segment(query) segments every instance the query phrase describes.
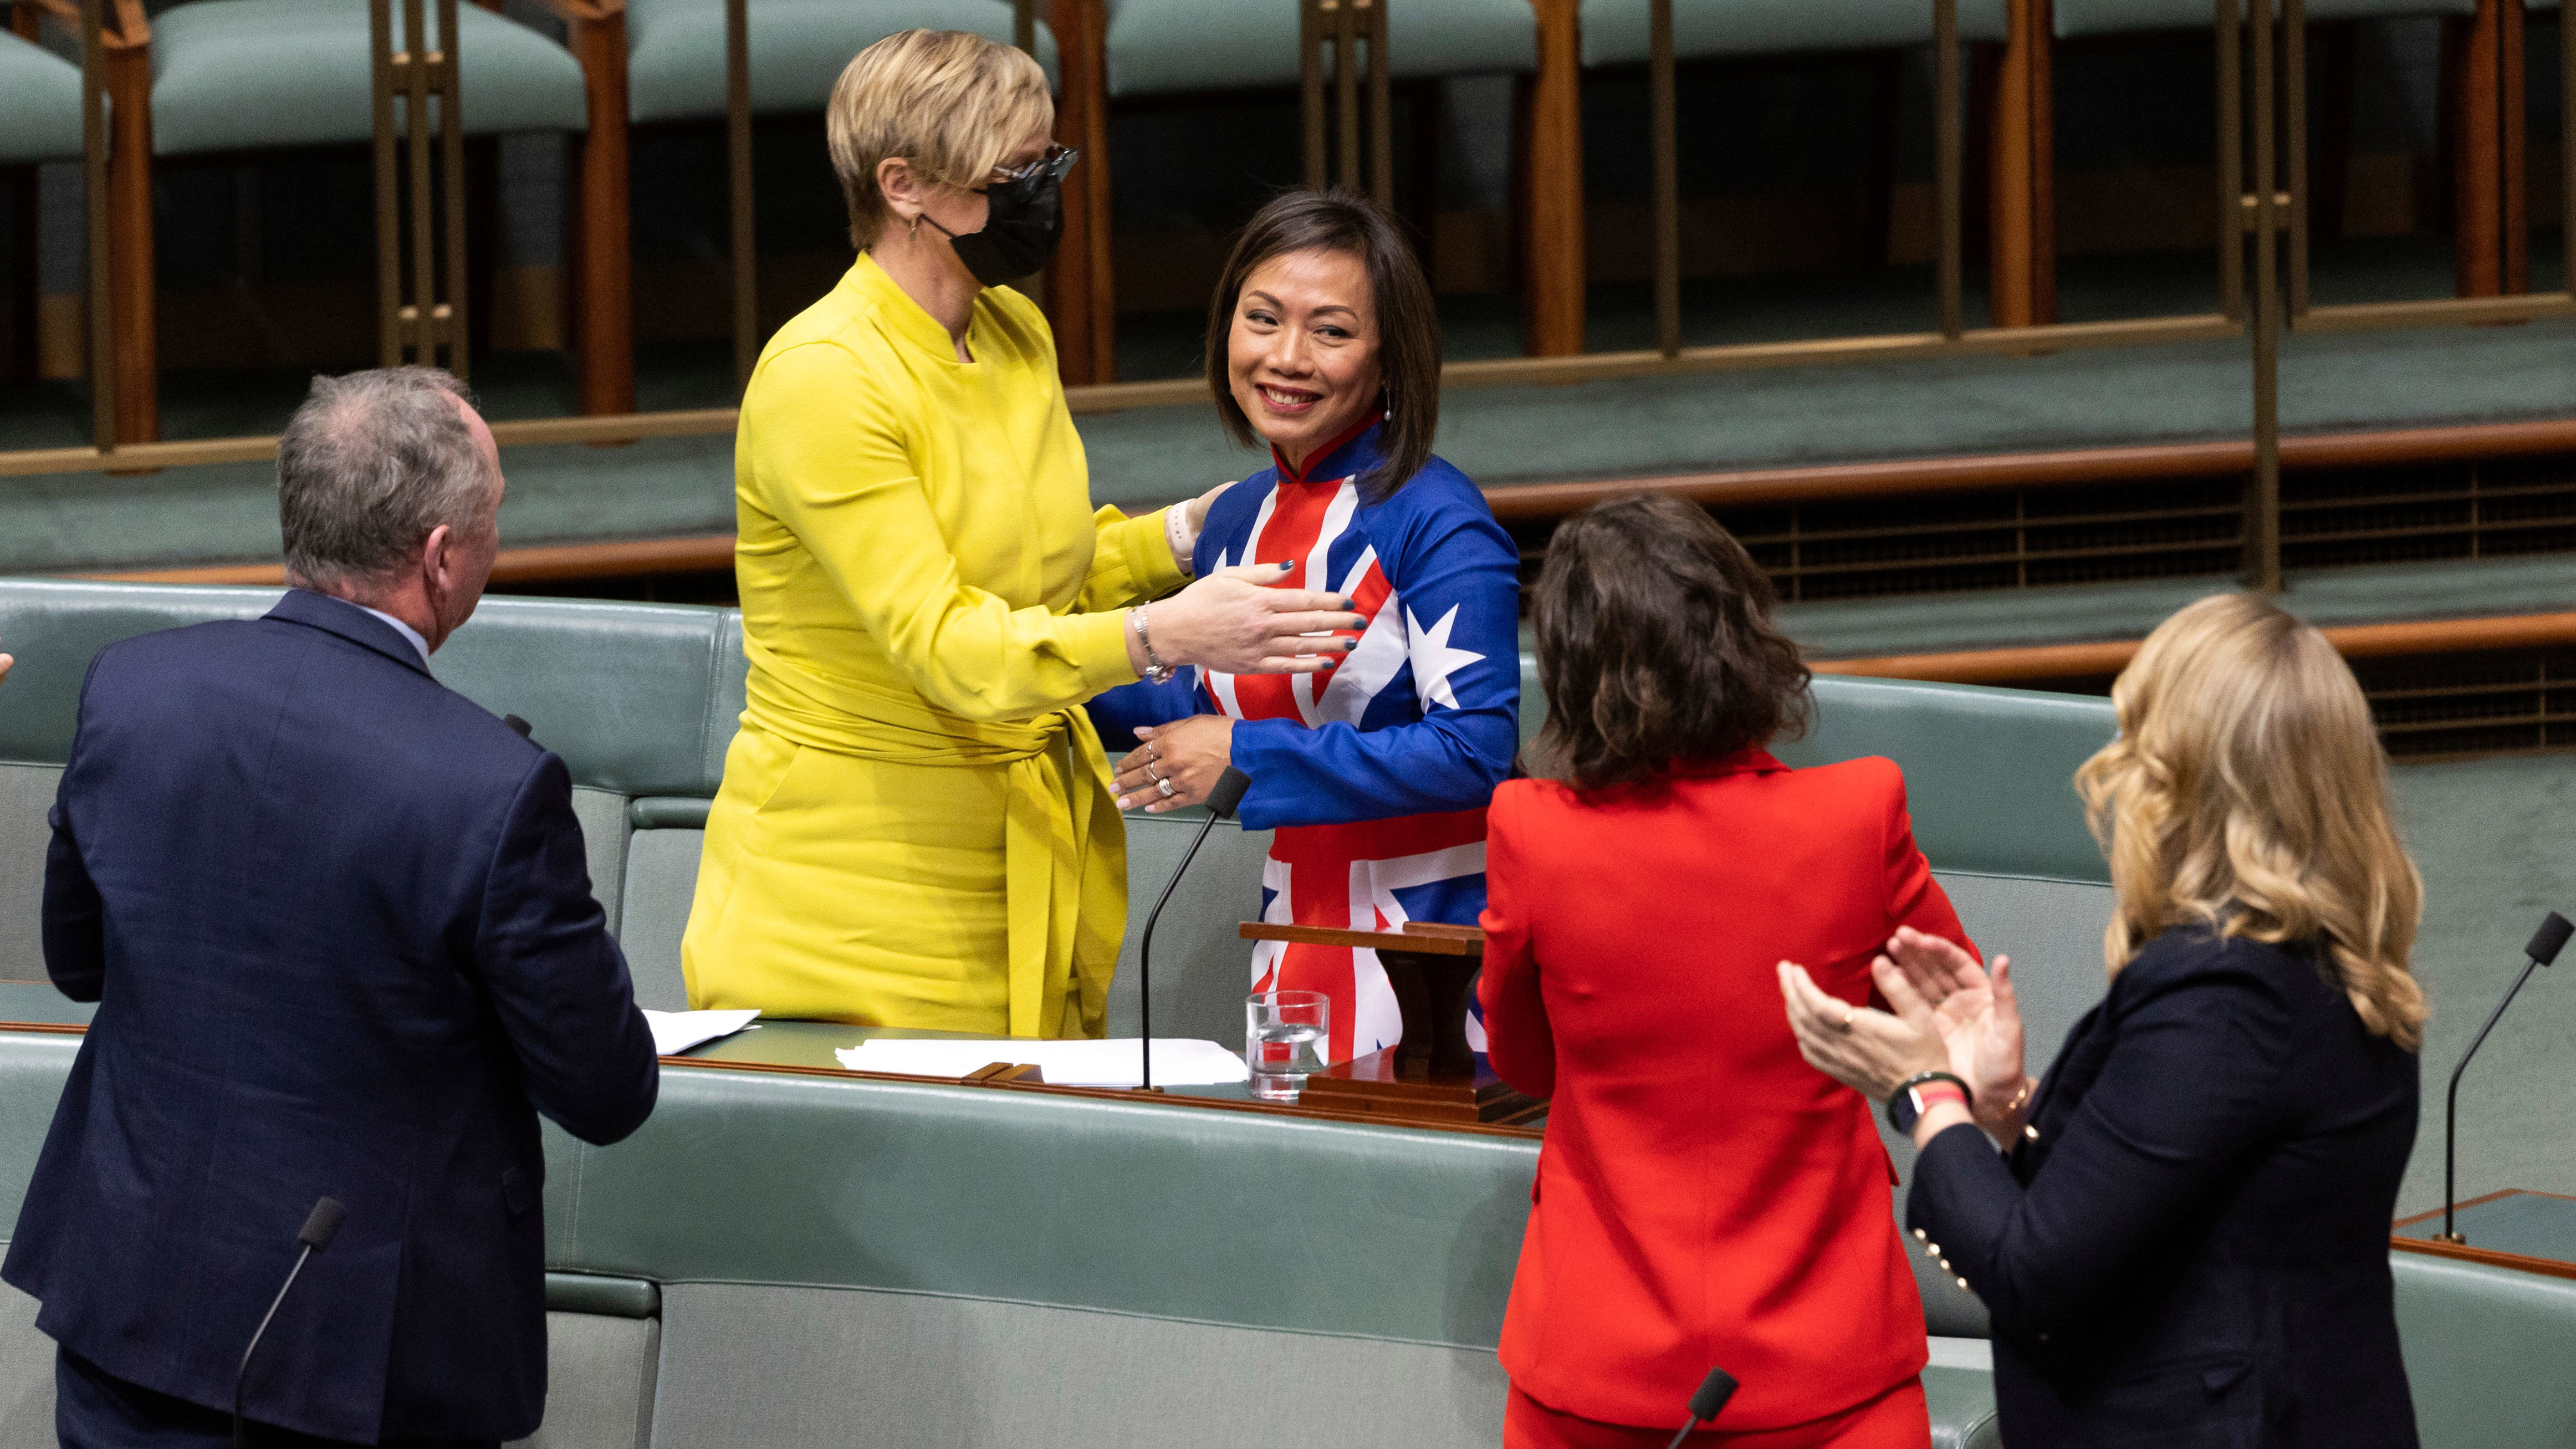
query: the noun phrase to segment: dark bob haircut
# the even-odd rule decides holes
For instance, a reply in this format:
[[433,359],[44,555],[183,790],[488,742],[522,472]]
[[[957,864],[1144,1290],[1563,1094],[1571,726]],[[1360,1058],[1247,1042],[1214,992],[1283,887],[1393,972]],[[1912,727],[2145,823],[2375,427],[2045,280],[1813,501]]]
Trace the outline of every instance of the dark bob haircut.
[[1378,340],[1377,357],[1388,413],[1380,463],[1359,480],[1359,492],[1370,502],[1382,501],[1429,463],[1437,424],[1442,343],[1432,291],[1415,254],[1392,217],[1367,197],[1339,189],[1329,191],[1297,190],[1275,197],[1252,218],[1235,244],[1212,298],[1206,341],[1207,377],[1222,421],[1231,438],[1248,449],[1264,446],[1232,392],[1229,363],[1231,330],[1243,287],[1252,272],[1277,257],[1312,250],[1352,254],[1362,260],[1369,282]]
[[1537,664],[1549,711],[1524,760],[1529,773],[1588,791],[1643,784],[1678,766],[1714,760],[1804,732],[1810,711],[1810,671],[1773,621],[1774,589],[1745,548],[1702,509],[1664,495],[1639,495],[1600,504],[1563,522],[1550,542],[1535,597]]

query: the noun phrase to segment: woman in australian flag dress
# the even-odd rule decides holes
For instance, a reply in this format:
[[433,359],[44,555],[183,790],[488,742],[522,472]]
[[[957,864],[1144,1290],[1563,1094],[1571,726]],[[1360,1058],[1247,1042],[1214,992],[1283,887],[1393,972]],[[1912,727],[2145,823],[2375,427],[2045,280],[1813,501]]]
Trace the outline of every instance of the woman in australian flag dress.
[[[1284,564],[1279,586],[1339,592],[1366,621],[1324,673],[1257,677],[1191,669],[1100,695],[1089,705],[1103,742],[1138,741],[1116,768],[1120,807],[1159,813],[1201,801],[1229,764],[1252,779],[1239,811],[1246,828],[1275,830],[1263,882],[1262,920],[1369,930],[1398,929],[1407,919],[1473,925],[1485,901],[1485,806],[1516,752],[1518,695],[1517,550],[1471,481],[1432,452],[1441,346],[1430,286],[1392,219],[1351,193],[1290,192],[1264,207],[1237,242],[1213,300],[1207,345],[1210,384],[1226,427],[1244,445],[1269,444],[1274,465],[1219,494],[1190,549],[1200,577],[1228,564]],[[1401,1014],[1374,951],[1262,942],[1253,948],[1253,990],[1317,990],[1331,998],[1329,1060],[1344,1061],[1398,1041]]]

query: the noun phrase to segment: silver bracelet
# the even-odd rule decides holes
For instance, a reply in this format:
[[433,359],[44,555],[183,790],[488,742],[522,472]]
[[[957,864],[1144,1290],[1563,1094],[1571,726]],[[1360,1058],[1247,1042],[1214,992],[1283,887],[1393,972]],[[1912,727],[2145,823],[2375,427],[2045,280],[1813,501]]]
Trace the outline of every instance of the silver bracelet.
[[1143,675],[1147,681],[1157,685],[1169,682],[1175,675],[1175,671],[1161,662],[1152,645],[1148,628],[1147,607],[1139,606],[1129,611],[1128,622],[1139,642],[1148,662]]

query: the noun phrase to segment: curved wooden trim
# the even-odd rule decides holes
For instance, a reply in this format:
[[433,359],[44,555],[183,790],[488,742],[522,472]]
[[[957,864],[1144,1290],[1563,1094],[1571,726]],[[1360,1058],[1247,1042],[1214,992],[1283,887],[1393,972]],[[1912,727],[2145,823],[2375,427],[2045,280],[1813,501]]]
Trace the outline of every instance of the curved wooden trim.
[[[491,579],[499,584],[585,578],[727,570],[733,566],[735,535],[727,533],[668,539],[542,546],[501,551]],[[99,581],[279,586],[284,583],[282,564],[268,563],[81,575]]]
[[[2006,685],[2113,675],[2124,669],[2143,641],[2130,640],[1820,661],[1810,663],[1816,673],[1963,684]],[[2336,626],[2321,631],[2346,659],[2455,653],[2576,644],[2576,613],[2550,614]]]
[[[1666,492],[1707,506],[1726,508],[2023,487],[2066,487],[2228,476],[2253,469],[2253,447],[2249,441],[2226,440],[1854,463],[1504,486],[1484,490],[1497,519],[1531,523],[1561,517],[1603,500],[1641,492]],[[2576,418],[2318,435],[2283,441],[2283,469],[2301,471],[2576,452]],[[730,566],[731,535],[504,550],[493,578],[502,583],[719,569]],[[110,458],[84,448],[0,455],[0,475],[263,459],[274,455],[274,439],[243,438],[150,445],[120,450]],[[730,410],[495,423],[496,440],[510,446],[583,442],[610,436],[676,436],[730,429],[736,414]],[[281,582],[278,564],[270,563],[80,574],[115,581],[253,584]]]

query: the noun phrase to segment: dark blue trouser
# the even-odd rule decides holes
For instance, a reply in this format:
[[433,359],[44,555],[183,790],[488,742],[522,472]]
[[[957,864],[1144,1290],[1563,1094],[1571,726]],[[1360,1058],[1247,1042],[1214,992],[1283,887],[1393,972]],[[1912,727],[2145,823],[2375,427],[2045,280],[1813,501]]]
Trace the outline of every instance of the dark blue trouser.
[[[57,1434],[63,1449],[229,1449],[232,1439],[230,1415],[121,1380],[65,1349],[57,1349]],[[328,1440],[252,1422],[246,1425],[245,1443],[265,1449],[338,1449],[345,1441]],[[491,1441],[443,1440],[386,1440],[383,1449],[495,1449]]]

